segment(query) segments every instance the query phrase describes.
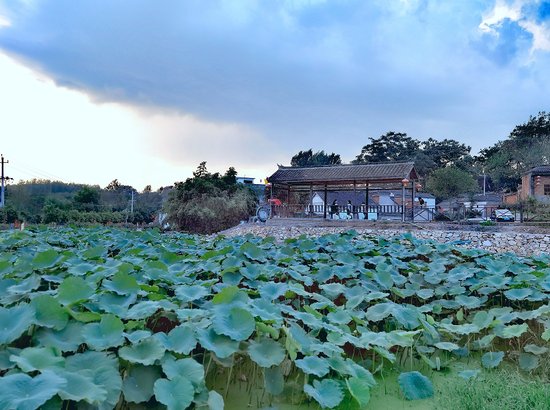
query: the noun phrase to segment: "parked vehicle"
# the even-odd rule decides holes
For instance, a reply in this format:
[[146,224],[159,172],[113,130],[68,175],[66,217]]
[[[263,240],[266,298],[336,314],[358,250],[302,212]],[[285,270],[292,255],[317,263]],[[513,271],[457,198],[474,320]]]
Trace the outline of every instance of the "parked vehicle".
[[509,210],[505,209],[498,209],[494,211],[493,211],[490,217],[491,221],[504,222],[511,222],[515,221],[515,217],[513,213]]

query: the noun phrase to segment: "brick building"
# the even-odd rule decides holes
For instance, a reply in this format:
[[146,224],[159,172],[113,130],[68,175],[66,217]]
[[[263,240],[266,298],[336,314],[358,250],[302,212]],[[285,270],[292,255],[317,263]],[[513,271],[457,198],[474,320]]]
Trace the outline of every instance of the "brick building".
[[519,199],[524,199],[530,196],[532,196],[544,202],[548,201],[550,194],[550,165],[540,165],[523,174],[522,177],[522,183],[518,189],[518,195]]

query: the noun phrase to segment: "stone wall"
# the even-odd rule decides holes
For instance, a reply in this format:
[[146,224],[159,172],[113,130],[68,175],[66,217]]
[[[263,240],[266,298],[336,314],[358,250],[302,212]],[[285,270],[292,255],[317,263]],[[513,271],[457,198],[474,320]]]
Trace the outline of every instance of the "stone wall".
[[[434,240],[440,243],[444,243],[460,241],[468,241],[468,243],[456,245],[468,248],[477,248],[499,253],[510,252],[523,256],[530,255],[538,255],[542,253],[550,254],[550,235],[542,234],[518,233],[511,232],[501,233],[458,231],[412,230],[411,234],[420,239]],[[266,226],[256,225],[242,225],[222,233],[227,236],[245,235],[250,233],[256,236],[265,237],[272,236],[279,241],[290,238],[297,238],[304,234],[309,237],[318,237],[328,234],[346,232],[349,228],[336,227],[332,228],[319,227]],[[373,235],[388,238],[402,234],[408,231],[400,230],[362,229],[354,229],[361,235]]]

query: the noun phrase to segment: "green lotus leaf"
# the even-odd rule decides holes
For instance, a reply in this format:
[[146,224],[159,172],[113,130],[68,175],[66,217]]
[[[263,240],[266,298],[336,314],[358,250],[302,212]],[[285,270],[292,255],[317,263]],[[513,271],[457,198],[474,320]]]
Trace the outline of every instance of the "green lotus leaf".
[[524,323],[520,325],[513,325],[505,327],[502,331],[502,336],[503,338],[507,338],[518,337],[528,330],[528,323]]
[[36,316],[35,323],[41,326],[61,330],[68,324],[69,315],[66,310],[62,308],[56,299],[47,294],[41,294],[32,299],[30,305],[36,310]]
[[491,314],[485,311],[478,311],[475,315],[472,323],[480,329],[483,329],[490,326],[494,320],[494,316]]
[[198,388],[204,381],[205,377],[203,365],[191,358],[187,358],[176,360],[172,356],[168,356],[162,363],[162,368],[168,379],[173,379],[179,376],[183,377],[191,382],[194,388]]
[[175,293],[178,299],[186,303],[194,301],[202,298],[210,294],[209,290],[205,287],[200,285],[193,285],[191,286],[187,285],[178,286],[175,290]]
[[346,380],[346,384],[350,393],[355,399],[358,403],[360,407],[364,407],[369,403],[370,399],[370,387],[364,381],[356,377],[352,377]]
[[[89,263],[82,260],[81,260],[77,263],[75,262],[71,263],[71,264],[67,270],[67,272],[74,276],[81,276],[85,275],[89,272],[93,272],[99,268],[99,265]],[[68,261],[64,262],[67,263]]]
[[250,346],[248,348],[248,353],[251,359],[261,367],[265,367],[278,366],[284,359],[286,354],[285,350],[281,344],[269,338],[261,338],[259,343],[252,341]]
[[42,371],[49,370],[54,371],[62,369],[65,364],[65,360],[62,356],[60,350],[50,347],[44,347],[40,348],[26,348],[22,350],[18,357],[14,355],[10,357],[11,361],[17,364],[20,369],[27,373],[35,371]]
[[549,349],[545,347],[541,347],[531,344],[529,344],[523,347],[526,352],[532,353],[536,355],[540,355],[546,353],[548,350]]
[[18,282],[18,283],[8,287],[7,290],[8,293],[14,295],[21,295],[26,294],[35,290],[40,286],[41,278],[37,275],[33,274],[28,277]]
[[90,347],[95,350],[104,350],[110,347],[116,347],[122,345],[124,341],[123,333],[124,329],[124,325],[118,317],[110,314],[106,314],[102,316],[100,323],[91,323],[86,325],[82,330],[82,335],[86,343]]
[[431,298],[434,294],[434,290],[432,289],[423,289],[416,291],[417,296],[421,298],[422,299],[427,299]]
[[157,360],[161,359],[165,353],[165,349],[159,341],[153,337],[149,337],[140,341],[137,345],[122,347],[119,351],[119,355],[120,357],[133,363],[139,363],[145,365],[152,365]]
[[246,340],[253,333],[256,328],[254,318],[250,312],[244,309],[238,308],[231,308],[228,316],[215,315],[212,322],[214,330],[219,334],[228,336],[232,339],[238,341]]
[[126,401],[135,403],[148,402],[154,393],[153,388],[154,382],[161,377],[161,372],[159,366],[145,366],[138,364],[131,366],[127,375],[122,384],[122,391]]
[[164,251],[159,257],[159,261],[160,261],[168,265],[174,264],[180,262],[182,258],[183,257],[173,252],[168,251]]
[[61,331],[57,331],[50,329],[42,328],[38,330],[35,336],[41,346],[54,346],[64,352],[69,352],[77,350],[78,346],[84,342],[84,339],[82,335],[82,329],[85,327],[84,323],[71,321]]
[[288,284],[280,282],[269,282],[259,287],[259,292],[261,297],[267,300],[274,300],[285,294],[288,289]]
[[224,402],[223,398],[220,394],[213,390],[208,392],[208,396],[205,403],[199,404],[195,398],[195,402],[197,405],[196,410],[224,410]]
[[22,349],[7,347],[3,346],[5,347],[0,348],[0,369],[5,370],[15,367],[16,363],[10,360],[11,355],[12,356],[18,356]]
[[539,362],[539,360],[537,356],[527,353],[523,353],[519,356],[518,361],[520,366],[523,370],[528,372],[534,369],[538,366]]
[[394,310],[395,304],[391,303],[379,303],[375,305],[368,308],[366,313],[365,318],[370,321],[377,322],[389,316],[392,312]]
[[395,306],[392,312],[392,316],[396,318],[399,323],[402,324],[405,329],[414,329],[421,326],[418,315],[417,311],[409,307]]
[[56,263],[62,259],[62,255],[60,255],[56,250],[50,249],[43,252],[41,252],[36,256],[32,262],[32,267],[39,270],[53,267]]
[[85,259],[94,259],[105,258],[107,255],[107,250],[108,249],[103,246],[96,246],[96,247],[86,250],[81,256]]
[[228,357],[237,351],[239,347],[239,342],[235,341],[230,338],[226,336],[218,334],[211,328],[207,330],[201,329],[197,329],[198,338],[199,342],[203,348],[211,351],[215,353],[217,357],[223,359]]
[[455,298],[455,301],[459,303],[460,305],[465,307],[468,309],[473,309],[477,308],[481,306],[482,302],[481,298],[473,296],[468,296],[460,295]]
[[[361,380],[370,388],[376,386],[377,384],[371,372],[358,364],[352,362],[350,365],[351,374],[350,375]],[[350,359],[347,360],[350,362]]]
[[398,382],[401,389],[407,399],[412,400],[423,399],[431,397],[434,395],[434,391],[432,382],[426,377],[417,371],[406,373],[401,373],[398,378]]
[[228,304],[236,300],[242,300],[246,295],[236,286],[228,286],[215,295],[212,300],[212,305],[223,304]]
[[[142,340],[152,335],[152,332],[148,330],[137,330],[131,333],[123,332],[123,336],[131,342],[131,344],[136,344],[140,342]],[[160,339],[162,336],[166,337],[167,336],[163,333],[161,332],[154,335],[161,335],[158,340],[162,342]]]
[[344,394],[338,382],[331,379],[323,379],[322,381],[316,380],[313,381],[313,386],[308,384],[304,385],[304,392],[306,393],[318,402],[322,408],[333,408],[339,405],[344,398]]
[[489,352],[485,353],[482,357],[482,364],[487,368],[493,368],[499,365],[502,360],[504,356],[504,352],[500,351],[498,352]]
[[482,370],[477,369],[475,370],[468,370],[460,371],[457,373],[459,377],[460,377],[467,380],[473,378],[475,379],[480,372]]
[[521,288],[517,289],[512,289],[504,292],[504,294],[508,299],[513,300],[524,300],[533,293],[533,290],[529,288]]
[[436,343],[435,346],[436,347],[443,350],[452,351],[456,350],[460,348],[457,344],[449,342],[439,342],[441,343]]
[[32,306],[23,303],[17,306],[7,309],[3,307],[0,307],[0,344],[8,344],[19,338],[29,327],[35,321],[35,310]]
[[491,348],[493,339],[496,337],[496,334],[489,334],[477,341],[474,341],[474,347],[477,349],[484,349]]
[[251,308],[251,312],[254,316],[258,316],[264,321],[270,321],[272,320],[278,322],[282,321],[282,316],[280,307],[263,298],[259,298],[261,299],[256,299],[254,303]]
[[264,368],[264,383],[265,391],[270,394],[274,395],[278,395],[282,393],[284,386],[284,379],[280,367],[276,367],[272,368]]
[[306,374],[312,374],[321,377],[325,375],[329,372],[329,366],[325,360],[316,356],[307,356],[302,359],[294,360],[294,364],[299,368]]
[[386,270],[378,269],[381,265],[377,265],[377,271],[374,275],[378,282],[386,289],[391,289],[394,284],[394,280],[391,274]]
[[154,337],[162,343],[165,349],[173,352],[187,355],[196,347],[197,341],[194,330],[188,326],[182,325],[177,327],[176,327],[167,335],[161,332],[154,334]]
[[240,249],[241,249],[242,253],[251,260],[257,261],[260,262],[265,262],[266,260],[266,254],[264,250],[263,250],[259,247],[253,244],[247,242],[247,243],[243,244]]
[[512,278],[508,277],[500,276],[491,276],[486,278],[485,279],[485,283],[491,287],[493,287],[497,289],[503,289],[510,282]]
[[344,310],[342,311],[334,312],[330,312],[327,316],[328,320],[335,323],[340,324],[347,324],[351,322],[352,321],[351,314]]
[[72,355],[66,358],[66,363],[65,368],[67,372],[78,373],[82,374],[91,379],[95,385],[107,390],[107,397],[100,406],[101,410],[113,409],[119,400],[122,384],[122,379],[119,372],[119,361],[116,356],[103,352],[87,351],[85,353]]
[[441,327],[448,330],[453,333],[462,334],[460,335],[465,335],[473,333],[477,333],[479,332],[479,328],[473,324],[454,325],[452,324],[440,323],[440,327]]
[[329,284],[323,284],[319,286],[325,293],[328,298],[333,299],[337,298],[340,294],[344,293],[346,289],[344,285],[337,283],[333,283]]
[[135,277],[125,273],[119,271],[113,275],[111,280],[104,280],[102,286],[106,289],[113,292],[117,293],[119,295],[127,295],[131,294],[138,293],[141,289],[136,280]]
[[76,277],[72,276],[67,278],[59,285],[57,298],[59,302],[63,305],[70,305],[75,303],[79,301],[86,300],[95,293],[95,290],[89,285],[85,283],[84,279],[80,277]]
[[184,410],[189,407],[193,400],[195,391],[192,384],[182,376],[177,376],[171,380],[163,379],[158,379],[154,384],[154,391],[157,401],[167,406],[168,410]]
[[33,378],[25,374],[18,374],[4,375],[0,380],[0,409],[33,410],[37,409],[56,394],[66,384],[66,380],[52,372],[45,372]]
[[126,317],[127,319],[138,320],[145,319],[153,315],[160,307],[160,303],[157,301],[145,300],[147,301],[142,301],[136,304],[129,309]]
[[104,402],[107,398],[107,391],[104,387],[96,385],[93,379],[81,373],[61,371],[57,373],[67,381],[67,383],[58,393],[61,399],[77,401],[85,400],[89,402]]

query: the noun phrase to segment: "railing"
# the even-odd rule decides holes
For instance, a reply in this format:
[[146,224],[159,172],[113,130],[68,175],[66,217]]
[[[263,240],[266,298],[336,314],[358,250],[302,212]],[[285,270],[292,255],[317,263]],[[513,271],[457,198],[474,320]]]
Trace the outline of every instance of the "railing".
[[[272,218],[324,218],[325,214],[327,219],[352,219],[361,220],[365,219],[376,220],[382,219],[391,220],[401,220],[403,217],[403,210],[402,206],[396,205],[360,206],[336,205],[315,205],[283,204],[279,206],[272,206]],[[430,208],[415,207],[414,211],[415,217],[415,222],[418,214],[423,214],[423,220],[429,221],[433,219],[434,210]],[[413,220],[413,210],[407,207],[404,212],[406,220]]]

